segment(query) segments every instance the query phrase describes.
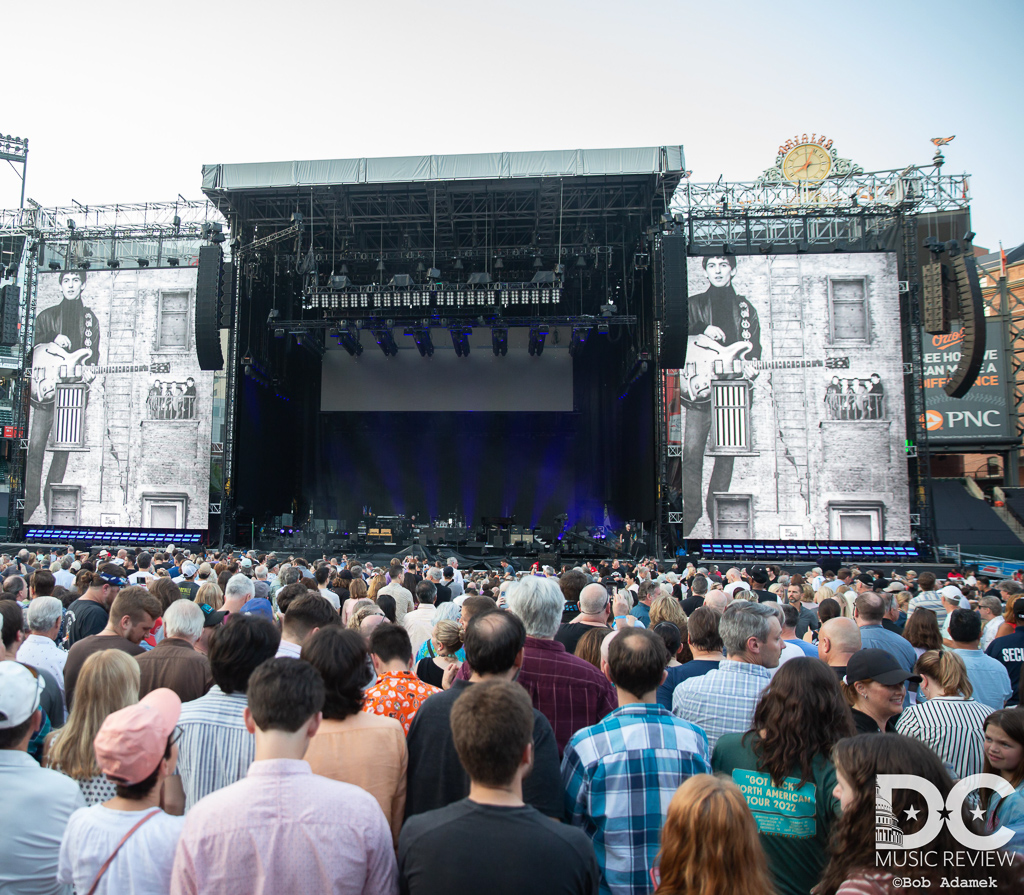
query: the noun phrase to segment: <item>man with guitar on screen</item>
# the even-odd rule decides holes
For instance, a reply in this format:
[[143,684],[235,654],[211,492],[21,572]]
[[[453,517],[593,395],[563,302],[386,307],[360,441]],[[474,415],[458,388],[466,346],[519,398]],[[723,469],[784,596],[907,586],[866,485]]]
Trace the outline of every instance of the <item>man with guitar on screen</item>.
[[[739,366],[743,379],[754,380],[759,368],[752,362],[759,360],[762,354],[760,324],[756,310],[747,298],[736,293],[732,285],[736,264],[736,256],[704,256],[702,263],[710,284],[705,292],[690,295],[688,301],[690,342],[699,346],[703,344],[727,347],[742,344],[745,349]],[[707,389],[681,388],[681,402],[686,408],[682,461],[683,535],[688,537],[704,511],[702,504],[702,482],[704,459],[713,423],[709,382]],[[713,523],[713,494],[729,490],[733,472],[734,458],[730,456],[717,456],[714,461],[706,498],[706,508],[709,520]]]
[[44,497],[49,501],[50,487],[63,481],[69,455],[67,451],[53,450],[44,490],[42,484],[42,467],[48,441],[54,421],[56,381],[65,382],[70,378],[90,384],[95,377],[95,370],[89,369],[98,363],[100,335],[96,315],[82,302],[82,294],[87,278],[86,270],[67,270],[59,275],[59,285],[64,298],[57,305],[40,311],[36,318],[32,368],[31,400],[32,413],[26,469],[24,513],[23,520],[28,521]]

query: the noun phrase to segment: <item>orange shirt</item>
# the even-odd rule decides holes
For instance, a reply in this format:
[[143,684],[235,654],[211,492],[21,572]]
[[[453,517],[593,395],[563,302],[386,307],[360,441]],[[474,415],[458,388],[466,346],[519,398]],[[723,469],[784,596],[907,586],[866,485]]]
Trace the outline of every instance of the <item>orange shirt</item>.
[[375,685],[366,691],[364,700],[363,711],[396,719],[400,722],[407,736],[413,719],[423,701],[434,693],[440,693],[440,689],[422,681],[413,673],[408,671],[392,672],[383,672]]

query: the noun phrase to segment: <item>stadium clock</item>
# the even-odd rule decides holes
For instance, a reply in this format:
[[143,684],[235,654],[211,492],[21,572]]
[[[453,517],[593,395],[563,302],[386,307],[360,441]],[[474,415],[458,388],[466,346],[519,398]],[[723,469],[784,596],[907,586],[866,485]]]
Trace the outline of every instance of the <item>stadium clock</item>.
[[782,161],[781,168],[784,177],[794,183],[802,181],[809,182],[816,182],[824,180],[829,174],[832,168],[832,159],[828,151],[822,146],[815,142],[803,142],[789,150]]

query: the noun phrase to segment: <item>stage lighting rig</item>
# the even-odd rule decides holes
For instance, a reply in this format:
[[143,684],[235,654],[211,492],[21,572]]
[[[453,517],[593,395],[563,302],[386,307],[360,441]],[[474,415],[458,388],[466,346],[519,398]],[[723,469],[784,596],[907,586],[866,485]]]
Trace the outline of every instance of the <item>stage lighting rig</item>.
[[590,332],[590,327],[586,326],[573,326],[569,350],[570,357],[575,358],[581,354],[585,343]]
[[548,327],[544,325],[530,327],[528,351],[530,356],[541,356],[543,352],[545,340],[548,333]]
[[409,328],[405,330],[406,335],[412,335],[421,357],[432,357],[434,352],[434,347],[432,343],[429,325],[421,325],[423,326]]
[[179,267],[179,258],[175,256],[172,256],[167,258],[168,265],[172,267]]
[[143,269],[148,268],[149,264],[149,260],[143,257],[139,257],[137,260],[138,268]]
[[120,261],[115,258],[110,258],[106,263],[107,267],[113,270],[120,268]]
[[386,357],[393,357],[397,355],[398,349],[391,330],[388,326],[374,328],[373,333],[376,342]]
[[450,329],[453,346],[458,357],[468,357],[470,352],[469,335],[472,331],[472,327],[456,326]]
[[56,271],[61,269],[61,263],[55,260],[51,260],[48,264],[49,269],[52,271]]

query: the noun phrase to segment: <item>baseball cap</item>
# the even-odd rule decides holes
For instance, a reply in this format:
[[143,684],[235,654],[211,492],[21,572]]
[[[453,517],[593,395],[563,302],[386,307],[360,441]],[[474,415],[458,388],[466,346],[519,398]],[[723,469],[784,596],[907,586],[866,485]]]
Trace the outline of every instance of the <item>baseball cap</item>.
[[273,622],[273,617],[274,619],[272,606],[269,600],[261,598],[253,598],[246,602],[240,610],[242,614],[262,616]]
[[224,618],[228,613],[225,611],[220,611],[214,610],[209,604],[199,604],[204,614],[204,627],[213,627],[221,624]]
[[870,588],[874,587],[875,580],[872,576],[863,573],[856,576],[854,580],[858,581]]
[[177,725],[181,710],[181,700],[175,692],[167,688],[158,688],[145,695],[138,703],[112,713],[105,719],[94,740],[94,752],[101,772],[116,782],[126,785],[138,784],[154,773],[166,751],[167,741]]
[[958,602],[963,596],[962,592],[956,585],[946,585],[937,592],[951,602]]
[[193,562],[184,562],[181,569],[183,576],[188,577],[194,576],[198,572],[198,568]]
[[252,560],[248,557],[243,557],[240,564],[242,568],[252,568]]
[[1024,599],[1019,598],[1014,601],[1012,609],[1015,619],[1024,621]]
[[867,648],[853,653],[848,662],[845,683],[851,685],[856,682],[870,679],[886,685],[896,685],[907,681],[920,682],[922,678],[907,671],[900,665],[895,656],[883,649]]
[[0,729],[8,729],[16,727],[26,721],[39,706],[41,695],[45,687],[44,679],[29,668],[13,660],[0,661]]
[[202,562],[198,567],[197,572],[199,578],[208,578],[212,573],[212,566],[207,562]]
[[896,581],[893,581],[884,588],[884,592],[890,593],[906,591],[906,587],[900,582]]

